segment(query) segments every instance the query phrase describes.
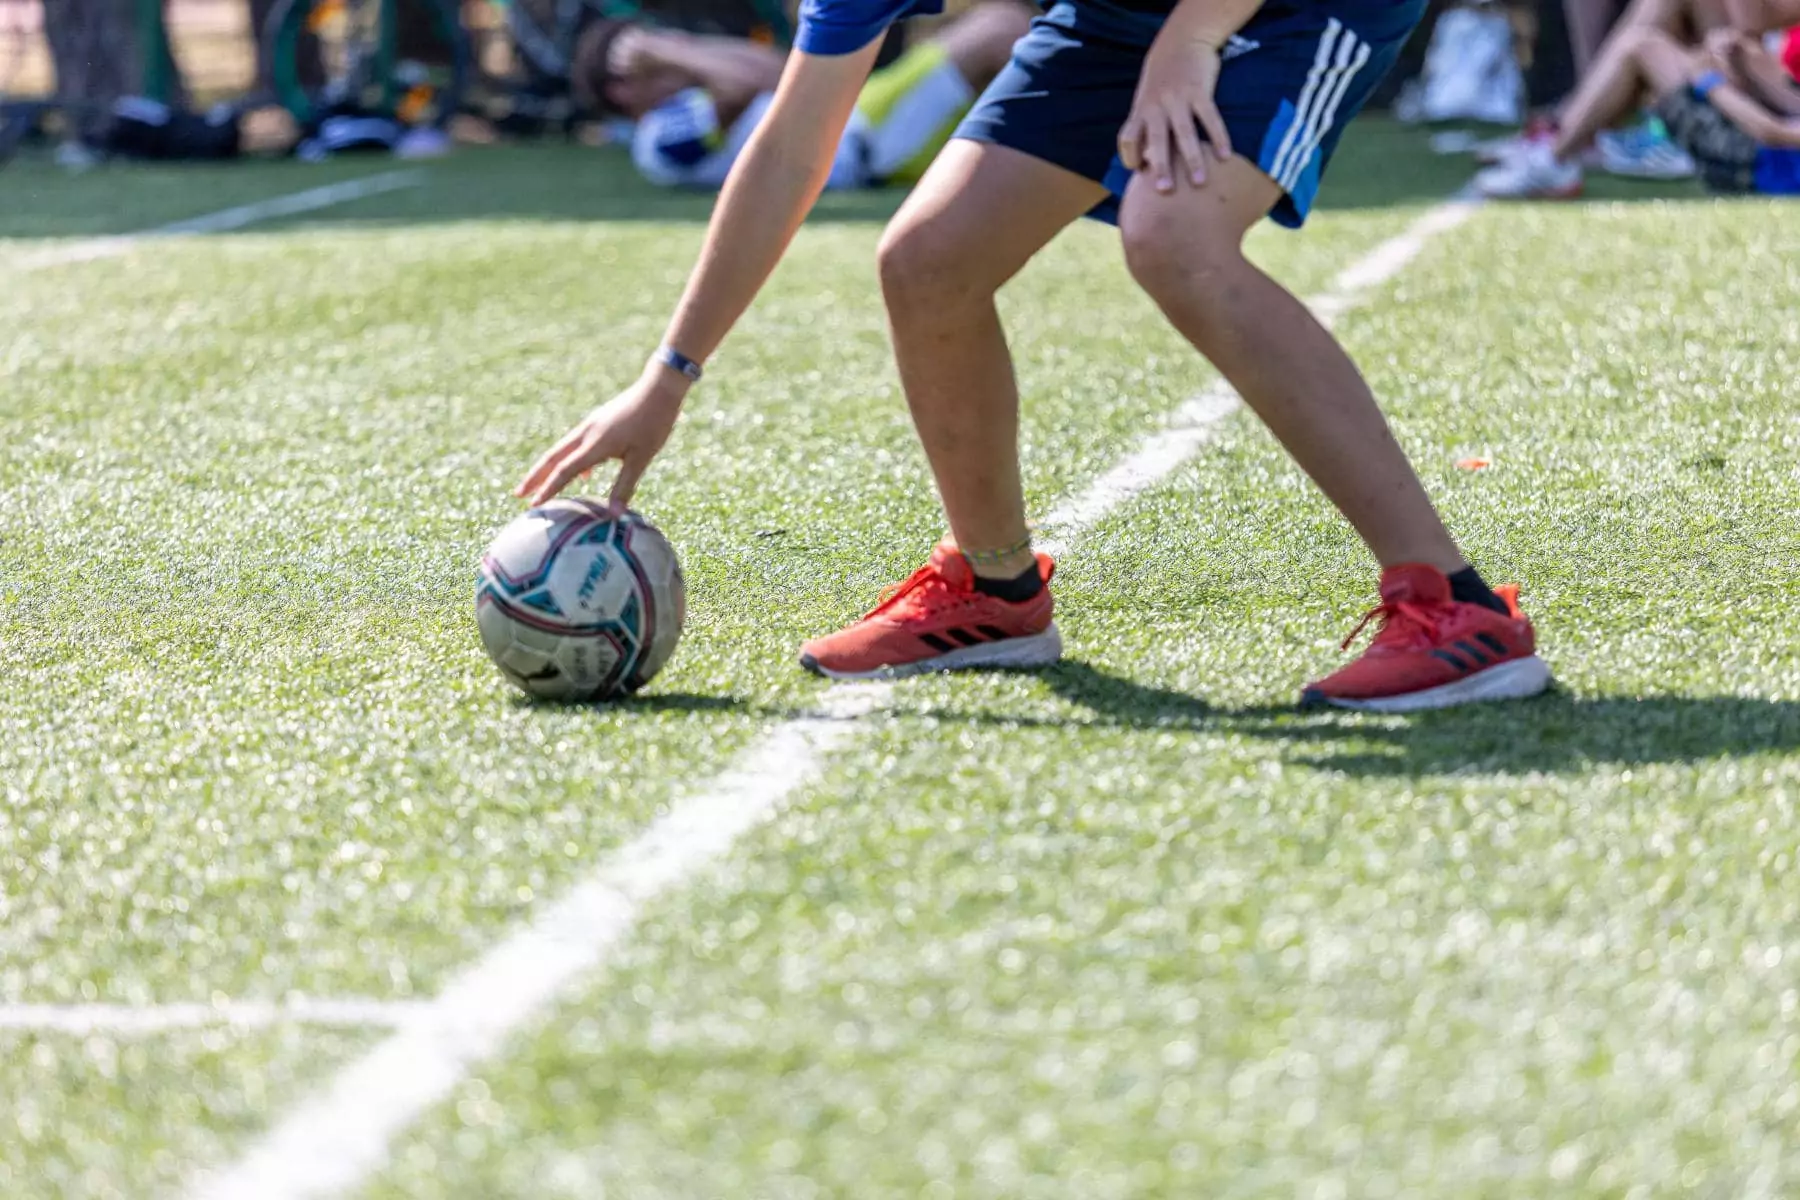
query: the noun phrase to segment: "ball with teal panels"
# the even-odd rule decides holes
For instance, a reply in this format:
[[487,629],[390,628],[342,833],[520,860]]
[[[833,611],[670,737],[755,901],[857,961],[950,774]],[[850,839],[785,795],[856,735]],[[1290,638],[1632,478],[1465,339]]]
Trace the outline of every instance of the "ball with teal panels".
[[613,699],[641,688],[667,663],[678,641],[685,614],[685,583],[674,551],[662,534],[635,512],[613,518],[601,504],[582,499],[558,498],[525,513],[500,531],[481,562],[476,593],[476,616],[484,647],[505,676],[524,692],[547,700]]

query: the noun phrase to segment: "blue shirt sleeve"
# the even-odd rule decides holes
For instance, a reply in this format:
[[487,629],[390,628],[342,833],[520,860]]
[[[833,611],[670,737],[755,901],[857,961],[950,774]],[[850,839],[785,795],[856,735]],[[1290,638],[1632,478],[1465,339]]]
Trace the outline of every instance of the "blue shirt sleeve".
[[945,0],[801,0],[798,29],[794,45],[797,50],[813,55],[837,56],[856,52],[884,34],[889,26],[908,17],[942,13]]

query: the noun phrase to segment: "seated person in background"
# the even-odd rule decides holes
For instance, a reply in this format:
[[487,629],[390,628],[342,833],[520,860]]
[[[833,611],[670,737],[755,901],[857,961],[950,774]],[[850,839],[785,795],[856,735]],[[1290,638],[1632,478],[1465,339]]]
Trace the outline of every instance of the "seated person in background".
[[1651,111],[1666,125],[1673,140],[1692,157],[1707,189],[1721,193],[1800,194],[1800,93],[1781,61],[1763,45],[1764,20],[1781,25],[1800,23],[1800,0],[1749,0],[1755,7],[1734,4],[1733,25],[1713,29],[1701,47],[1687,47],[1663,29],[1628,25],[1609,38],[1594,65],[1560,113],[1556,124],[1519,145],[1504,161],[1477,176],[1477,187],[1485,196],[1515,198],[1573,198],[1584,186],[1580,156],[1598,134],[1634,110],[1646,93],[1653,101]]
[[[756,43],[608,21],[587,31],[576,50],[574,73],[578,93],[587,103],[599,102],[637,122],[632,142],[632,160],[647,180],[660,185],[719,188],[769,106],[786,57],[781,50]],[[840,142],[826,187],[853,188],[915,182],[948,139],[978,94],[1010,59],[1013,43],[1027,31],[1032,11],[1014,0],[985,0],[869,78]]]
[[[1648,120],[1626,129],[1601,131],[1596,137],[1593,150],[1585,156],[1588,164],[1622,176],[1665,180],[1691,177],[1695,169],[1689,157],[1666,137],[1657,121]],[[1628,37],[1643,29],[1663,31],[1685,44],[1699,44],[1716,29],[1729,27],[1731,19],[1724,0],[1631,0],[1610,30],[1610,38]],[[1504,161],[1526,142],[1554,133],[1558,119],[1533,118],[1520,136],[1491,144],[1477,151],[1478,158],[1487,165]],[[1577,46],[1578,89],[1591,76],[1598,57],[1583,54]],[[1573,101],[1572,96],[1561,103],[1565,107]]]

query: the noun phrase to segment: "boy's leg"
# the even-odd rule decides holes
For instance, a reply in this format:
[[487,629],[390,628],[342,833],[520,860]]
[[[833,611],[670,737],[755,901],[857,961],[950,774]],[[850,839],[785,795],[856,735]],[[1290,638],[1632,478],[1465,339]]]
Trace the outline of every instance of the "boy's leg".
[[1054,564],[1029,550],[1017,453],[1018,394],[994,295],[1054,235],[1107,194],[1099,184],[1018,151],[958,139],[940,155],[886,232],[878,255],[899,372],[957,544],[938,548],[930,562],[860,622],[803,646],[800,661],[810,670],[836,678],[885,676],[948,668],[1045,665],[1061,656],[1048,583]]
[[1257,17],[1241,33],[1249,48],[1225,58],[1215,95],[1235,151],[1232,159],[1213,165],[1203,186],[1179,185],[1167,195],[1121,170],[1109,179],[1123,194],[1119,221],[1130,271],[1179,330],[1219,369],[1358,532],[1382,566],[1380,630],[1363,657],[1304,691],[1306,700],[1393,712],[1533,694],[1548,682],[1530,624],[1509,596],[1497,595],[1467,566],[1360,375],[1339,344],[1296,298],[1244,258],[1244,234],[1264,213],[1291,227],[1304,222],[1343,127],[1361,106],[1407,37],[1406,10],[1342,4]]
[[[980,575],[1011,578],[1031,566],[1017,452],[1018,395],[1010,355],[995,304],[996,292],[1047,242],[1107,194],[1099,184],[1008,148],[956,140],[945,149],[889,227],[879,251],[880,272],[897,362],[907,398],[958,545],[977,554],[973,566]],[[1016,550],[993,559],[985,556],[1015,546]]]
[[1183,187],[1163,196],[1139,178],[1128,187],[1121,212],[1121,232],[1130,271],[1175,325],[1221,372],[1358,532],[1382,566],[1422,562],[1450,575],[1466,566],[1353,362],[1305,306],[1242,255],[1242,237],[1278,200],[1282,189],[1247,158],[1236,156],[1213,167],[1204,188]]

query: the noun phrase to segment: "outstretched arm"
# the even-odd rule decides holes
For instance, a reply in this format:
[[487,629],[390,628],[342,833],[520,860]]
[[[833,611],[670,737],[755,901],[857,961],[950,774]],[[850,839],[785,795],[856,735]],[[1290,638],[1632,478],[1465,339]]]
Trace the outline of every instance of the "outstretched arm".
[[696,266],[668,330],[667,344],[699,363],[711,355],[748,306],[771,273],[827,181],[841,136],[879,47],[873,43],[863,51],[835,58],[794,53],[770,108],[725,183]]
[[[714,210],[704,244],[667,333],[664,345],[696,363],[703,363],[717,348],[768,278],[827,181],[839,141],[879,48],[879,37],[857,51],[837,57],[795,53],[788,60],[771,107],[729,175]],[[617,458],[621,464],[609,501],[615,508],[627,505],[641,475],[671,432],[691,380],[654,358],[635,385],[595,411],[538,460],[514,492],[539,504],[599,463]]]

